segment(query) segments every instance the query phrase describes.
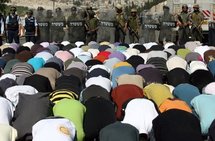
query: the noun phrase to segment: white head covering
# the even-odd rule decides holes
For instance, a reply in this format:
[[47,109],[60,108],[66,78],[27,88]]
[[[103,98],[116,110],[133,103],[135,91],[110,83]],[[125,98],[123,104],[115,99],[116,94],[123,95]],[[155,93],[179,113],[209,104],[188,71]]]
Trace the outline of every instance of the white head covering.
[[189,66],[190,66],[189,70],[190,68],[190,73],[192,73],[196,71],[197,70],[208,70],[207,67],[207,66],[204,62],[200,61],[192,61]]
[[31,49],[31,47],[35,44],[32,42],[27,42],[22,45]]
[[176,55],[174,56],[169,58],[166,63],[168,70],[169,71],[170,71],[176,68],[181,68],[185,70],[186,70],[187,66],[187,64],[186,60]]
[[75,42],[75,45],[78,47],[82,46],[83,44],[84,46],[84,42],[80,41],[76,41],[78,42]]
[[0,133],[1,141],[15,141],[17,137],[17,130],[11,126],[10,125],[0,124]]
[[62,41],[61,44],[65,46],[69,45],[71,43],[68,41]]
[[86,87],[88,87],[92,85],[95,85],[100,86],[104,88],[109,92],[110,92],[111,88],[111,81],[108,79],[104,77],[100,76],[96,77],[93,77],[87,80],[85,84]]
[[12,120],[13,114],[15,108],[9,100],[5,98],[1,97],[0,98],[0,112],[1,110],[0,119],[0,124],[5,124],[10,125],[10,121]]

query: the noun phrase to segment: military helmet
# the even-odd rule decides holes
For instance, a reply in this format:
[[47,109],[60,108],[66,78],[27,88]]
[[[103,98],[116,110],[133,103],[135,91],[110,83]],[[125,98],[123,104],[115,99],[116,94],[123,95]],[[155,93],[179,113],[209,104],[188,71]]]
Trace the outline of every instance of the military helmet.
[[194,3],[193,8],[199,8],[199,4],[195,4]]
[[25,13],[32,15],[33,15],[33,10],[29,10]]
[[58,9],[57,7],[55,11],[57,11],[55,12],[62,11],[60,7],[58,7]]
[[137,10],[136,8],[132,8],[131,11],[133,14],[135,12],[136,14]]
[[183,8],[188,8],[188,5],[187,4],[183,4],[182,7]]
[[165,6],[164,4],[163,9],[168,9],[169,10],[170,9],[166,4]]
[[9,9],[12,11],[16,11],[17,10],[15,6],[13,6]]
[[77,9],[74,5],[72,8],[71,6],[71,11],[77,11]]
[[122,10],[122,5],[121,4],[117,4],[116,7],[117,9]]
[[37,11],[43,11],[44,9],[44,8],[39,6],[37,9]]

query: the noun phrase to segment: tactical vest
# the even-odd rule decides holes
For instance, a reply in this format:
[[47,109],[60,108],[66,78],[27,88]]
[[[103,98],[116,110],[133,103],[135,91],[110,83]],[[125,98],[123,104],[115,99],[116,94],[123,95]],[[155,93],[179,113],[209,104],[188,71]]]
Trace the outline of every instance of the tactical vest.
[[121,13],[122,14],[118,14],[116,15],[116,19],[117,25],[118,23],[120,27],[123,28],[125,27],[125,24],[126,22],[123,14]]
[[130,16],[128,20],[128,23],[130,27],[131,28],[135,31],[137,31],[139,27],[139,24],[138,17],[134,17]]
[[25,28],[26,32],[35,32],[35,27],[36,29],[35,24],[35,18],[34,17],[29,19],[27,18],[25,18]]
[[9,21],[7,25],[8,27],[7,26],[8,30],[18,30],[19,28],[18,18],[17,20],[18,16],[16,14],[13,18],[10,14],[9,17]]
[[192,22],[195,26],[199,26],[204,19],[204,17],[202,13],[200,12],[196,12],[198,13],[194,12],[192,13],[191,14]]

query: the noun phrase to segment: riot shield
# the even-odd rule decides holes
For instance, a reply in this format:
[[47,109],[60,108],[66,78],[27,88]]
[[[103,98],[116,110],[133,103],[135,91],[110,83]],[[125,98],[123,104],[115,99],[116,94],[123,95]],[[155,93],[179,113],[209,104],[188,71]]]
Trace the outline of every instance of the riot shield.
[[163,44],[163,43],[168,42],[176,42],[176,27],[177,25],[173,15],[171,14],[164,14],[159,17],[160,29],[159,37],[158,41]]
[[51,41],[54,42],[59,43],[63,41],[64,39],[65,33],[64,29],[66,26],[66,20],[64,14],[63,16],[63,12],[59,14],[57,14],[51,19],[50,24],[50,33]]
[[38,41],[42,42],[43,41],[48,41],[49,43],[50,39],[50,23],[49,19],[50,21],[49,15],[45,14],[46,13],[51,12],[49,11],[45,11],[45,10],[42,12],[43,11],[37,12],[36,20],[37,18],[38,28]]
[[157,40],[157,35],[156,33],[160,28],[158,21],[154,18],[152,14],[148,13],[147,12],[145,19],[144,18],[142,26],[143,34],[143,39],[145,43],[152,42],[156,42]]
[[82,17],[80,12],[79,12],[75,14],[71,14],[68,18],[67,20],[68,34],[68,40],[72,43],[74,43],[78,41],[82,41],[85,42],[85,36],[86,38],[85,29],[85,21],[83,17]]
[[99,19],[99,26],[97,34],[98,35],[97,37],[97,41],[99,42],[103,41],[107,41],[113,43],[114,43],[115,37],[114,38],[115,28],[115,24],[114,20],[115,14],[112,9],[109,9],[105,10],[100,10]]

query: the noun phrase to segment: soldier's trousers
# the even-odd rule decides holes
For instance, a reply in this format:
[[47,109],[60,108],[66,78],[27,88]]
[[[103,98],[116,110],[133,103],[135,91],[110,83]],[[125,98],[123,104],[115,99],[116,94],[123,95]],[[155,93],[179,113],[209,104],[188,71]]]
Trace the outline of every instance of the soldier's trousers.
[[86,43],[89,43],[91,41],[97,41],[97,33],[93,33],[91,34],[87,34],[86,37]]
[[178,33],[178,44],[180,45],[184,45],[188,40],[189,42],[189,27],[182,27],[184,28],[179,28]]
[[60,43],[61,42],[64,40],[65,33],[66,32],[62,31],[54,30],[56,31],[51,31],[50,35],[51,33],[51,41],[54,42]]
[[129,35],[130,43],[138,43],[140,41],[138,39],[134,34],[130,33]]
[[125,41],[125,35],[120,29],[116,29],[115,32],[115,42],[120,42],[124,43]]
[[3,44],[2,37],[1,35],[0,38],[0,46]]
[[38,39],[36,40],[41,41],[51,42],[50,41],[50,35],[49,30],[41,29],[39,31]]
[[163,29],[160,30],[159,39],[158,41],[161,43],[164,41],[164,38],[166,42],[168,42],[172,40],[172,37],[171,32],[172,34],[171,29],[165,29],[167,28]]

